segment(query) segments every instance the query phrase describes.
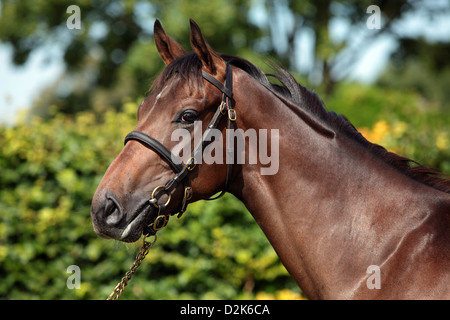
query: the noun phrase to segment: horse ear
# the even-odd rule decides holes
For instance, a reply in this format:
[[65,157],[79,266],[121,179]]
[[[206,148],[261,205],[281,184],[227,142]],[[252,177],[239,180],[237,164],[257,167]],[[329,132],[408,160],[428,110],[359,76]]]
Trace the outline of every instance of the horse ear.
[[159,54],[164,61],[166,65],[170,64],[172,61],[185,54],[186,52],[182,46],[176,42],[176,41],[166,34],[159,20],[156,20],[154,24],[154,37],[156,46],[158,50]]
[[191,32],[190,37],[191,45],[194,51],[201,60],[206,71],[213,75],[220,74],[224,76],[225,74],[226,66],[225,62],[218,53],[214,51],[204,38],[198,25],[191,19],[190,20]]

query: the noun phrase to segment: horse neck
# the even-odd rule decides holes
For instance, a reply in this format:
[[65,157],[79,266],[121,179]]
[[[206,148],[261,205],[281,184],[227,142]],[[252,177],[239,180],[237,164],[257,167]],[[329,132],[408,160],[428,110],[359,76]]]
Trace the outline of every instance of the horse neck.
[[[403,175],[350,139],[337,133],[334,139],[295,116],[274,94],[263,93],[260,87],[259,98],[245,90],[248,101],[241,104],[247,106],[238,114],[245,118],[240,124],[243,130],[251,128],[279,128],[279,171],[273,175],[261,175],[259,165],[243,164],[240,173],[229,190],[243,201],[269,240],[287,269],[310,298],[337,297],[338,293],[333,289],[339,289],[341,297],[351,297],[367,276],[366,270],[371,265],[382,265],[389,258],[407,230],[413,230],[427,218],[425,212],[430,212],[428,205],[431,199],[444,194]],[[402,230],[401,234],[394,230]]]

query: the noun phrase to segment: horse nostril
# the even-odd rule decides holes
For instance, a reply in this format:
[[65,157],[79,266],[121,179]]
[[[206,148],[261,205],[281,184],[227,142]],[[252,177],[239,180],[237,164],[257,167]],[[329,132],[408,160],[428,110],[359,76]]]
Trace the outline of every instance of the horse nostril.
[[105,223],[111,226],[114,226],[120,223],[123,217],[123,214],[119,204],[118,204],[116,199],[115,198],[111,196],[107,196],[107,199],[106,204],[104,210],[106,219]]

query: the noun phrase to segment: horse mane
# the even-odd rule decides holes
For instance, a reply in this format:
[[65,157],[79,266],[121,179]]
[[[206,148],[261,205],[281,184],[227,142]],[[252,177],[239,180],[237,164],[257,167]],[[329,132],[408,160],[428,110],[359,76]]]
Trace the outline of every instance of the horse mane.
[[[413,160],[388,151],[384,147],[370,142],[362,136],[352,124],[345,116],[336,114],[334,111],[328,111],[320,98],[314,92],[309,90],[297,82],[291,74],[282,68],[273,64],[272,65],[276,72],[275,74],[266,74],[259,68],[245,59],[234,56],[222,54],[222,58],[230,64],[246,72],[269,90],[281,96],[290,101],[298,107],[308,112],[325,125],[357,142],[370,151],[370,152],[401,172],[414,179],[427,185],[444,192],[450,193],[450,181],[447,176],[437,171],[424,166]],[[192,52],[178,58],[168,65],[153,83],[151,87],[152,91],[162,89],[166,81],[173,76],[177,75],[188,81],[196,81],[199,86],[202,82],[202,75],[201,73],[202,63],[196,54]],[[278,80],[282,85],[274,84],[270,82],[268,77],[272,77]]]

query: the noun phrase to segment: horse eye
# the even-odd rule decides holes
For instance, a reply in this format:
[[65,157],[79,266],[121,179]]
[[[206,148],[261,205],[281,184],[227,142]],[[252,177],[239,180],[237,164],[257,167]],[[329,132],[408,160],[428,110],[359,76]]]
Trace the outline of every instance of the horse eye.
[[186,110],[188,111],[185,111],[181,114],[180,119],[183,122],[189,123],[193,123],[194,121],[198,119],[197,113],[195,111],[191,110]]

